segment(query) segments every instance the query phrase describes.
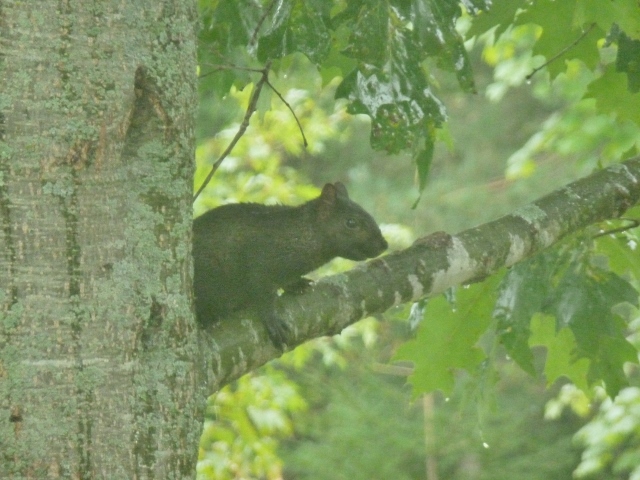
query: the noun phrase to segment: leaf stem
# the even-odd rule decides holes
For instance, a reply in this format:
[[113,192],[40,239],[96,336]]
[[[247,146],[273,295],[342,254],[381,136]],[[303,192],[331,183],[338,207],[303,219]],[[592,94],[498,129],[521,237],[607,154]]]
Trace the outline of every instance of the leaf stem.
[[567,46],[540,66],[536,68],[529,74],[525,78],[526,81],[528,81],[539,71],[558,59],[559,58],[573,48],[583,40],[595,27],[597,23],[593,22],[574,42]]

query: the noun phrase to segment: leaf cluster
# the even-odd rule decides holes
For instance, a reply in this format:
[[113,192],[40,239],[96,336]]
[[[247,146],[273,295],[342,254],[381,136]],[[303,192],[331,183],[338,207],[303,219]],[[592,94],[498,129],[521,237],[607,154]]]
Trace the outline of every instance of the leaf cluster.
[[209,399],[206,419],[200,442],[198,469],[199,476],[203,478],[229,479],[238,478],[263,478],[274,479],[281,478],[282,463],[277,454],[278,439],[289,437],[293,430],[292,415],[306,409],[306,403],[298,392],[295,384],[286,378],[285,374],[269,367],[266,375],[246,375],[231,386],[227,386]]
[[[233,87],[241,89],[257,80],[257,75],[269,64],[275,73],[288,66],[297,55],[303,55],[316,66],[324,83],[339,82],[335,98],[346,99],[348,113],[367,115],[371,120],[370,142],[373,147],[391,153],[410,151],[415,162],[420,192],[427,183],[435,142],[448,116],[439,92],[438,72],[451,72],[463,92],[475,91],[473,72],[461,32],[470,25],[464,36],[472,38],[488,33],[500,40],[510,39],[519,28],[535,33],[535,41],[530,49],[531,61],[520,65],[526,69],[516,77],[531,78],[542,67],[558,85],[576,84],[584,86],[578,97],[600,113],[615,118],[615,126],[600,125],[598,138],[603,138],[605,128],[617,139],[604,157],[618,159],[638,143],[640,70],[640,21],[634,0],[618,0],[610,2],[569,0],[507,1],[467,0],[460,3],[443,0],[410,0],[304,1],[300,0],[222,1],[201,0],[203,24],[200,34],[201,87],[207,95],[223,96]],[[589,145],[575,139],[594,130],[581,127],[588,119],[588,106],[577,109],[578,123],[571,124],[555,118],[542,127],[542,136],[535,137],[510,163],[511,176],[531,173],[530,154],[553,147],[560,152],[574,151],[589,156]],[[585,71],[591,74],[585,83]]]
[[601,406],[597,415],[592,421],[578,431],[575,436],[575,441],[585,448],[581,461],[574,473],[575,478],[606,478],[625,478],[632,479],[640,477],[640,452],[637,448],[640,444],[640,433],[638,429],[640,422],[640,390],[636,386],[625,389],[616,399],[605,399]]
[[201,2],[205,24],[200,33],[202,46],[200,64],[204,76],[202,87],[219,95],[228,92],[232,85],[241,88],[251,82],[251,71],[271,61],[275,71],[287,63],[294,54],[303,54],[316,65],[325,84],[338,77],[340,82],[335,97],[348,100],[347,111],[352,114],[367,114],[371,119],[371,146],[392,153],[407,150],[412,152],[418,168],[421,187],[425,185],[437,132],[446,120],[445,108],[435,92],[437,86],[433,74],[435,68],[453,72],[462,90],[475,91],[470,61],[461,36],[456,29],[456,22],[465,11],[475,13],[487,9],[489,2],[485,0],[465,0],[463,10],[457,3],[444,0],[381,0],[333,1],[271,0],[259,2],[223,0],[215,3]]
[[[610,2],[566,0],[540,0],[533,2],[510,0],[496,3],[489,11],[475,17],[466,35],[485,39],[488,46],[485,50],[485,59],[492,65],[500,63],[498,75],[501,79],[489,89],[493,95],[503,95],[506,83],[512,85],[525,80],[536,82],[538,95],[548,99],[553,97],[560,102],[560,110],[541,126],[540,131],[509,160],[508,174],[513,177],[530,175],[534,168],[533,154],[553,154],[563,156],[573,155],[584,165],[592,166],[607,164],[633,155],[640,148],[640,96],[638,92],[640,88],[640,20],[637,3],[631,0],[618,0]],[[525,36],[534,33],[535,41],[524,50],[514,49],[514,40],[525,32]]]
[[[627,262],[635,243],[620,237],[603,236],[592,239],[577,236],[559,247],[548,250],[517,264],[502,274],[457,290],[449,299],[444,297],[431,300],[424,311],[424,318],[415,338],[399,348],[395,360],[411,360],[416,367],[410,379],[416,392],[439,390],[451,393],[458,372],[463,370],[477,377],[492,378],[485,370],[493,368],[502,350],[525,371],[534,376],[543,372],[549,385],[563,376],[588,393],[594,385],[604,384],[608,394],[614,396],[630,383],[623,367],[628,363],[638,363],[638,351],[629,339],[628,321],[638,307],[637,262]],[[535,355],[535,347],[544,347],[546,358]]]

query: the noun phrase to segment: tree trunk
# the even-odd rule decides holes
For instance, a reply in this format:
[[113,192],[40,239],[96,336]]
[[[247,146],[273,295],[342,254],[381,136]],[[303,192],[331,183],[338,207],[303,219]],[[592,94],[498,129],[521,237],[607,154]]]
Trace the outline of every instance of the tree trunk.
[[190,241],[194,111],[196,103],[196,2],[161,0],[83,2],[79,0],[0,3],[0,293],[0,478],[50,478],[97,479],[194,478],[205,397],[190,301],[191,279]]

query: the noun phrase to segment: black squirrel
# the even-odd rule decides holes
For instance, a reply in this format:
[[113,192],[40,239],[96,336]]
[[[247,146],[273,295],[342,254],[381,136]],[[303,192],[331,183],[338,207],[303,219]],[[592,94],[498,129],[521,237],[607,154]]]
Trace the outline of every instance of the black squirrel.
[[274,304],[279,288],[289,291],[300,291],[310,282],[301,276],[312,271],[336,257],[359,261],[375,257],[387,249],[388,245],[374,219],[360,205],[350,200],[344,184],[338,182],[325,184],[320,196],[299,206],[269,205],[250,203],[228,204],[211,210],[196,218],[193,225],[194,288],[197,320],[204,326],[237,310],[252,309],[260,313],[273,343],[280,350],[285,343],[289,328],[275,313]]

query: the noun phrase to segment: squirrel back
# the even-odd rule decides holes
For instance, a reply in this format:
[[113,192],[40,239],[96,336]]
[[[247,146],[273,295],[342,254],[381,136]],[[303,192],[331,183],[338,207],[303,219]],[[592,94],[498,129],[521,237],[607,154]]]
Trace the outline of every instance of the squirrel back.
[[344,184],[338,183],[325,185],[320,196],[299,206],[267,205],[247,203],[229,204],[211,210],[195,219],[193,227],[194,283],[197,318],[204,325],[238,310],[252,308],[261,311],[270,335],[276,346],[281,346],[286,336],[286,324],[276,318],[273,306],[279,288],[298,289],[304,282],[301,276],[312,271],[336,257],[359,260],[375,257],[384,251],[388,245],[375,221],[362,207],[350,200]]

